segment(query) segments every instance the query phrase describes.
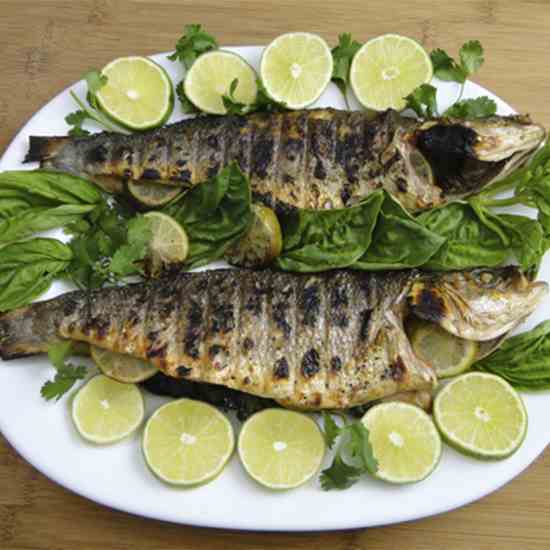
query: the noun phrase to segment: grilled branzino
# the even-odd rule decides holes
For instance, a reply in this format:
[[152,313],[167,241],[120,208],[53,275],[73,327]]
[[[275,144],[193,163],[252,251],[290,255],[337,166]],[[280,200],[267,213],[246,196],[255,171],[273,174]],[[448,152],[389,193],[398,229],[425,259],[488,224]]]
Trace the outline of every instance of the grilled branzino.
[[347,408],[401,392],[431,388],[437,379],[431,368],[414,355],[403,325],[406,316],[412,315],[438,323],[453,334],[481,341],[494,340],[514,327],[533,310],[547,290],[546,283],[528,281],[516,268],[481,270],[434,275],[422,275],[413,271],[378,273],[339,271],[316,274],[291,274],[267,271],[221,270],[179,274],[152,282],[89,292],[76,291],[0,315],[0,356],[7,359],[44,352],[50,343],[62,338],[88,342],[107,349],[148,360],[169,376],[222,385],[260,396],[272,398],[285,406],[308,409]]
[[127,181],[152,181],[189,188],[206,180],[234,161],[249,178],[254,198],[280,213],[293,208],[327,209],[344,207],[358,203],[374,190],[384,188],[394,196],[410,211],[425,209],[474,193],[518,167],[541,142],[545,135],[544,129],[525,116],[497,117],[467,121],[447,118],[419,121],[399,116],[395,111],[388,111],[373,117],[361,112],[319,109],[278,113],[257,113],[244,116],[201,116],[145,133],[130,135],[102,133],[87,137],[31,137],[26,162],[40,161],[42,167],[68,172],[86,177],[113,192],[122,192]]

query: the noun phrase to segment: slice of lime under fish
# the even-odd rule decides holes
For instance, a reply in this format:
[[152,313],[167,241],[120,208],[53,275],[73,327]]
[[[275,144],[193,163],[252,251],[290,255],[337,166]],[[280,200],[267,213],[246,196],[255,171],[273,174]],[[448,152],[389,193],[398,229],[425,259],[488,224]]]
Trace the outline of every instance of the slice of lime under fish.
[[90,346],[91,356],[94,362],[103,374],[117,381],[124,383],[137,383],[148,379],[155,375],[158,371],[154,366],[140,359],[127,355],[114,352],[94,346]]
[[133,181],[128,181],[128,190],[132,197],[145,206],[152,208],[165,205],[182,193],[182,188],[153,182]]

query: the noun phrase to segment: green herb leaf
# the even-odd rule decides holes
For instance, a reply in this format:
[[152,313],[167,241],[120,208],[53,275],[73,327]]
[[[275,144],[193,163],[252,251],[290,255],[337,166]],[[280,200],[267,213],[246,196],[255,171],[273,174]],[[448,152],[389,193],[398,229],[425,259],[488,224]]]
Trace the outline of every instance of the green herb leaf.
[[54,239],[39,238],[10,244],[0,248],[0,311],[5,311],[27,305],[46,291],[55,277],[62,273],[68,266],[72,258],[71,249],[63,243]]
[[340,433],[341,429],[336,423],[333,418],[331,414],[326,411],[322,411],[323,423],[323,435],[328,448],[331,449]]
[[347,88],[349,84],[349,73],[352,60],[356,53],[361,48],[362,44],[352,39],[351,33],[344,33],[339,35],[339,41],[337,46],[332,49],[333,65],[332,81],[335,83],[341,92],[349,108],[347,97]]
[[546,321],[529,331],[506,339],[498,350],[473,365],[474,370],[489,372],[502,377],[519,390],[550,390],[550,321]]
[[480,42],[475,40],[464,43],[459,52],[460,60],[461,60],[460,64],[464,74],[468,77],[475,73],[480,68],[484,61],[484,56],[483,48]]
[[430,57],[433,65],[434,75],[441,80],[446,81],[453,81],[463,83],[468,76],[462,67],[456,63],[454,59],[449,56],[443,49],[436,49],[431,52]]
[[202,112],[197,108],[188,98],[185,93],[184,84],[184,80],[181,80],[176,87],[176,94],[180,102],[183,113],[188,114],[198,114]]
[[494,101],[486,96],[481,96],[474,99],[470,99],[458,101],[445,111],[444,116],[465,119],[472,119],[488,117],[496,114],[497,106]]
[[222,96],[222,101],[228,115],[240,115],[245,114],[248,110],[249,106],[243,103],[239,102],[235,99],[234,94],[238,85],[238,80],[236,77],[231,83],[228,93]]
[[91,134],[88,130],[82,128],[83,123],[89,118],[87,113],[82,110],[78,110],[69,114],[65,117],[65,121],[69,126],[73,126],[68,132],[70,136],[77,137],[81,137]]
[[405,98],[407,103],[406,107],[414,110],[417,115],[422,118],[430,118],[437,115],[437,111],[436,88],[428,84],[423,84],[417,88]]
[[198,56],[208,51],[218,48],[218,44],[215,38],[202,29],[201,24],[191,24],[184,27],[184,35],[179,38],[176,44],[175,52],[168,57],[169,60],[182,62],[185,68],[189,69]]
[[322,471],[320,477],[321,488],[326,491],[333,490],[342,490],[350,487],[357,482],[361,475],[364,473],[362,468],[357,467],[346,464],[340,455],[337,453],[330,467]]
[[347,428],[350,438],[348,446],[351,455],[359,460],[362,470],[371,473],[376,473],[378,466],[378,462],[374,456],[372,446],[369,439],[370,434],[369,431],[361,421],[351,423]]
[[72,388],[76,381],[84,378],[87,370],[85,366],[75,366],[70,363],[66,363],[66,359],[73,353],[73,342],[69,341],[63,341],[49,346],[48,351],[48,356],[51,362],[57,371],[54,379],[46,382],[41,389],[41,396],[47,400],[55,399],[57,401],[68,391]]
[[137,263],[145,258],[152,235],[151,225],[146,217],[142,216],[138,216],[128,222],[127,231],[127,244],[123,245],[115,251],[110,264],[110,271],[120,277],[124,277],[133,274],[142,272],[142,269]]

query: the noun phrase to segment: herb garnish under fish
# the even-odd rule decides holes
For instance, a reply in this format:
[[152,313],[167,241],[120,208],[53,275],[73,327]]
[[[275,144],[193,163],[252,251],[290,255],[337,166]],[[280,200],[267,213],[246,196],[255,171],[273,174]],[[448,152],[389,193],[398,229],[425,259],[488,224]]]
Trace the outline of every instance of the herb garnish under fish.
[[148,360],[169,376],[217,384],[275,400],[285,406],[310,409],[347,408],[401,392],[432,388],[437,379],[432,369],[414,355],[403,325],[408,314],[437,323],[459,337],[488,341],[500,337],[528,316],[547,292],[547,283],[529,281],[516,267],[423,275],[415,271],[367,273],[337,270],[320,274],[290,274],[267,271],[219,270],[191,273],[184,272],[151,282],[86,292],[76,291],[0,315],[0,355],[4,360],[44,352],[49,344],[63,338],[88,342],[107,349]]

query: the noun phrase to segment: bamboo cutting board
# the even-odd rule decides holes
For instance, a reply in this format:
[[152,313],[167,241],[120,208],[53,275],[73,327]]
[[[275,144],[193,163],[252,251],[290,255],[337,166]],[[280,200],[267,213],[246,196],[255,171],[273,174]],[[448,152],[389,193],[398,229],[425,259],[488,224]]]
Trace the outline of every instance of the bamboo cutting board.
[[[438,46],[455,55],[462,42],[479,38],[486,49],[486,63],[475,80],[502,97],[520,112],[529,112],[538,121],[550,127],[550,0],[464,0],[453,2],[389,0],[349,0],[345,3],[304,0],[297,2],[265,0],[130,1],[100,0],[79,1],[31,0],[0,0],[0,155],[21,125],[39,108],[62,89],[79,79],[88,68],[101,67],[113,58],[130,54],[143,55],[171,50],[186,23],[201,23],[224,45],[264,44],[282,32],[301,30],[321,33],[332,45],[340,32],[351,32],[360,42],[382,33],[395,32],[417,38],[428,49]],[[549,449],[525,472],[497,493],[471,505],[445,515],[401,525],[368,530],[309,534],[259,534],[191,528],[138,518],[100,507],[55,485],[27,464],[0,436],[0,550],[130,549],[261,548],[308,548],[352,550],[363,548],[452,549],[550,549],[550,453]],[[365,506],[376,506],[376,502],[365,502]]]

